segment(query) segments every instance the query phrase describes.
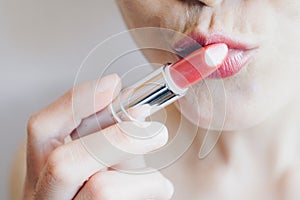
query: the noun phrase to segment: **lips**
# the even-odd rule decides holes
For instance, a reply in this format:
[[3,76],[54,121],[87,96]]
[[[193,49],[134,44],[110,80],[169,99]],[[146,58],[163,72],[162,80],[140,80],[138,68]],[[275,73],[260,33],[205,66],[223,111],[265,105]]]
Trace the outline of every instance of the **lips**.
[[205,35],[199,32],[194,32],[181,39],[173,45],[173,49],[174,49],[179,57],[184,57],[198,49],[212,44],[220,43],[224,43],[228,46],[229,50],[227,57],[220,68],[214,72],[206,78],[217,79],[230,77],[235,75],[251,61],[258,47],[256,45],[248,44],[242,42],[231,38],[222,34],[215,34]]

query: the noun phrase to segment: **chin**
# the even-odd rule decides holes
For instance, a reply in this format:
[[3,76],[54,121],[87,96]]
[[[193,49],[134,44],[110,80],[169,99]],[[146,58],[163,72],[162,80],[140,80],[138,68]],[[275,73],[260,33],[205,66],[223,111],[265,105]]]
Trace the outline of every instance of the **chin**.
[[[262,101],[259,97],[255,98],[255,96],[246,100],[245,99],[227,98],[223,98],[222,95],[212,98],[204,92],[201,95],[195,98],[195,96],[189,94],[181,99],[175,104],[177,108],[185,118],[193,124],[203,129],[217,131],[240,131],[255,127],[266,121],[268,119],[273,116],[284,106],[283,101],[279,106],[279,102],[271,104],[266,101]],[[214,98],[214,101],[210,100]]]
[[[219,112],[220,115],[212,113],[214,112],[206,113],[208,112],[199,113],[195,113],[192,108],[186,108],[181,105],[176,107],[178,108],[183,116],[189,121],[200,128],[207,130],[218,131],[240,131],[248,129],[256,126],[260,124],[266,120],[271,115],[261,114],[255,113],[251,111],[235,111],[237,110],[232,111],[226,110],[225,114],[223,110]],[[214,111],[217,113],[219,111]]]

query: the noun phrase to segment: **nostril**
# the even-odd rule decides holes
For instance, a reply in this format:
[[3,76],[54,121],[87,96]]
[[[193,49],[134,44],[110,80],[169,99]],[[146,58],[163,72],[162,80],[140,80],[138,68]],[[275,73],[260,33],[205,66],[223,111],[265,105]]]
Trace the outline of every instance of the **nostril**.
[[197,0],[181,0],[181,1],[192,5],[196,5],[197,4],[202,6],[206,6],[206,5],[203,1]]
[[204,2],[206,1],[198,0],[197,0],[201,5],[206,6],[208,5]]
[[210,7],[214,7],[222,3],[222,0],[197,0],[200,2],[204,5]]

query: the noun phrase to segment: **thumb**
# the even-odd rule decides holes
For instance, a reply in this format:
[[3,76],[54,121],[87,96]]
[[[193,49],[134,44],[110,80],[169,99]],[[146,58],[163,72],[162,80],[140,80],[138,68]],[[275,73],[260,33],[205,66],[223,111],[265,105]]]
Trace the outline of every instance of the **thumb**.
[[142,155],[158,149],[166,144],[168,140],[168,131],[166,127],[162,123],[156,122],[134,122],[126,121],[114,125],[103,130],[99,133],[89,135],[80,139],[82,144],[83,144],[90,154],[92,154],[97,160],[102,162],[106,166],[112,166],[134,157],[137,155]]
[[114,137],[111,137],[111,135],[107,135],[107,139],[116,147],[125,152],[132,154],[145,154],[149,152],[157,149],[163,146],[167,143],[168,139],[168,131],[165,125],[161,123],[157,122],[129,122],[125,121],[116,125],[122,133],[124,138],[127,138],[122,142],[116,141]]

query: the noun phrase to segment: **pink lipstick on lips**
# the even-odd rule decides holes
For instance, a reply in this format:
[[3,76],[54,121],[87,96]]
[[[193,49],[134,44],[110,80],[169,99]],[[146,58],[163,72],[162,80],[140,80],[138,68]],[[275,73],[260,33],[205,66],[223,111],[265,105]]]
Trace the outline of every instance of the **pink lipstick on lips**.
[[255,52],[258,46],[243,43],[221,34],[215,34],[205,35],[199,32],[195,31],[177,42],[173,48],[177,51],[179,55],[184,55],[191,50],[198,48],[201,46],[205,47],[205,46],[217,43],[224,43],[228,46],[229,50],[227,57],[220,67],[213,73],[206,78],[218,79],[222,78],[226,78],[232,76],[236,74],[251,61]]
[[156,70],[144,78],[133,85],[122,90],[117,98],[106,108],[82,120],[80,124],[71,134],[73,139],[92,133],[93,133],[119,122],[126,121],[139,121],[138,117],[132,114],[132,111],[139,111],[146,107],[148,113],[140,118],[144,118],[148,116],[174,102],[185,95],[189,87],[190,87],[207,77],[220,67],[227,56],[228,52],[228,48],[226,44],[221,43],[219,44],[213,44],[197,50],[186,56],[173,64],[166,64]]
[[[218,44],[213,44],[199,49],[181,59],[174,64],[170,66],[169,70],[173,81],[181,88],[187,88],[197,83],[201,80],[207,77],[216,71],[220,67],[224,60],[227,56],[228,49],[227,45],[221,43]],[[211,59],[214,57],[214,60]]]

